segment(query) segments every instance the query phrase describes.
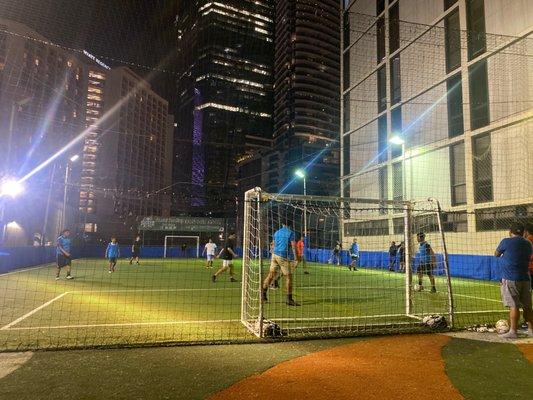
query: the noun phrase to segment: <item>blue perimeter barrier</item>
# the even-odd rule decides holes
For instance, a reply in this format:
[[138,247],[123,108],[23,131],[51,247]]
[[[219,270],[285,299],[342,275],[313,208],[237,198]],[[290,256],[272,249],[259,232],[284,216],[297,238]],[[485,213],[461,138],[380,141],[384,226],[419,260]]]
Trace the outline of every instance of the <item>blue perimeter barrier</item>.
[[[451,277],[459,277],[472,279],[498,281],[502,279],[499,264],[502,260],[492,256],[475,255],[449,254],[449,260]],[[0,274],[19,269],[55,262],[56,256],[56,247],[22,247],[0,248]],[[389,252],[369,251],[360,251],[359,268],[388,269],[389,265]],[[77,247],[73,249],[73,258],[104,258],[106,246],[95,245],[91,246]],[[326,263],[330,261],[332,254],[330,249],[306,249],[306,259],[311,262]],[[196,248],[187,248],[184,253],[180,248],[172,247],[167,249],[167,258],[196,258]],[[145,258],[162,258],[164,254],[164,246],[144,246],[141,250],[141,256]],[[342,250],[340,257],[340,263],[347,266],[351,261],[348,251]],[[131,257],[131,246],[122,245],[120,249],[122,259]],[[399,259],[397,256],[394,261],[395,270],[399,270]],[[242,248],[236,248],[236,253],[242,258]],[[437,262],[443,262],[443,256],[437,253]],[[413,265],[419,265],[416,257]],[[266,251],[263,257],[268,257]],[[438,271],[440,275],[444,271]]]

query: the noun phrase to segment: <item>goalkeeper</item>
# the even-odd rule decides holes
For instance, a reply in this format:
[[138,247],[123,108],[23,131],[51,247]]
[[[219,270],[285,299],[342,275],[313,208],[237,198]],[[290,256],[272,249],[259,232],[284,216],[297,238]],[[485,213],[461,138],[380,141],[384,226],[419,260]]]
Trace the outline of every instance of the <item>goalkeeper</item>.
[[284,275],[287,294],[286,304],[290,306],[300,306],[293,298],[292,291],[292,274],[291,265],[296,258],[296,245],[294,232],[289,229],[285,223],[283,223],[281,228],[274,233],[273,238],[273,247],[271,263],[269,274],[264,281],[262,287],[262,301],[264,302],[268,301],[267,294],[269,286],[275,278],[279,270]]

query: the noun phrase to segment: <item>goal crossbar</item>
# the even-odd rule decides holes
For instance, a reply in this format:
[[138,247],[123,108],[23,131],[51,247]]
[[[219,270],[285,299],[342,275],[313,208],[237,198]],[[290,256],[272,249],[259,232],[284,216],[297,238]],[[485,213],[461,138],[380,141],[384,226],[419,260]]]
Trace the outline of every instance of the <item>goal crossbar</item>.
[[168,239],[195,239],[196,241],[196,258],[199,258],[200,254],[200,236],[188,235],[166,235],[164,238],[164,258],[167,258],[169,245],[168,247]]

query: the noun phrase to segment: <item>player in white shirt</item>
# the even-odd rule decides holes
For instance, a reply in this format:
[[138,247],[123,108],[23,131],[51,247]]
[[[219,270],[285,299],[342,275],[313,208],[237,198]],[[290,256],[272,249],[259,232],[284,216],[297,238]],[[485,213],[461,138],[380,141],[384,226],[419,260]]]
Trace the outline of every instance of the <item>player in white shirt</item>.
[[215,257],[216,253],[217,245],[213,242],[211,238],[207,241],[209,242],[205,244],[204,249],[202,255],[206,254],[206,268],[212,268],[213,266],[213,261]]

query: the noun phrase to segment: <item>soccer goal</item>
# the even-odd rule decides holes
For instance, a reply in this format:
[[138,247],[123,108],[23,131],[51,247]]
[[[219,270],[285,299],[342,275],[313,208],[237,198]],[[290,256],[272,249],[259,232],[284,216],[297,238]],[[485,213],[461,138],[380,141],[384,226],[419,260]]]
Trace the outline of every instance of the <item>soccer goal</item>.
[[[254,334],[260,337],[271,335],[278,328],[284,336],[335,335],[352,334],[393,333],[429,329],[421,323],[424,317],[437,314],[445,317],[450,327],[453,323],[453,302],[445,239],[443,234],[438,201],[431,199],[418,203],[395,201],[273,194],[266,193],[257,188],[246,193],[245,201],[241,322]],[[262,285],[270,266],[270,245],[274,233],[285,223],[295,234],[296,241],[302,236],[304,227],[308,227],[304,255],[306,264],[292,265],[293,297],[301,306],[287,306],[284,277],[280,282],[280,290],[268,290],[268,302],[261,302]],[[357,258],[350,256],[355,237],[358,248]],[[342,247],[340,252],[333,251],[338,244]],[[423,239],[430,247],[419,245]],[[428,254],[419,254],[421,246]]]
[[199,258],[200,254],[200,236],[194,236],[166,235],[164,239],[164,258],[167,258],[178,255],[182,257],[186,256],[186,255],[191,247],[195,249],[196,258]]

